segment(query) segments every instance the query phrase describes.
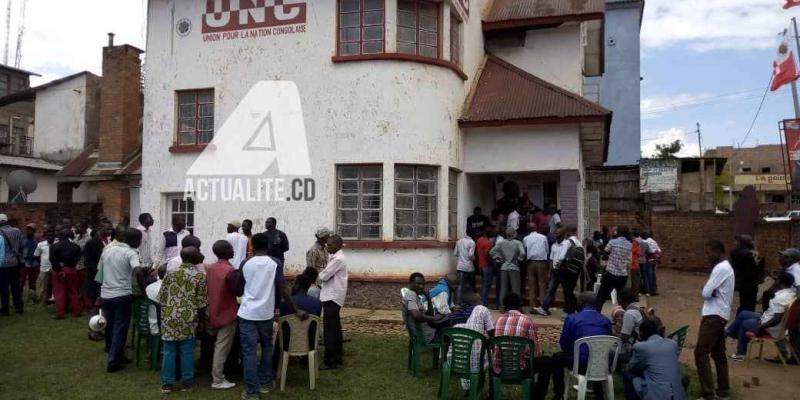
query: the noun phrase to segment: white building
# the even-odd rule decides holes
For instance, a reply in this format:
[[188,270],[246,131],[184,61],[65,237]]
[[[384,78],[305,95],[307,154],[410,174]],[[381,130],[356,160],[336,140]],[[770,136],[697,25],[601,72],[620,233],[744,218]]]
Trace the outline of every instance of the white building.
[[[393,0],[285,1],[280,6],[256,7],[254,1],[149,0],[146,64],[141,209],[152,213],[165,230],[174,214],[183,214],[203,243],[205,256],[212,258],[211,243],[224,236],[228,220],[251,218],[260,232],[267,217],[274,216],[292,244],[285,263],[290,271],[305,267],[305,253],[318,226],[335,227],[347,240],[350,281],[400,282],[415,270],[435,277],[454,265],[452,243],[465,229],[465,221],[474,206],[494,209],[505,181],[515,180],[536,205],[558,204],[565,222],[582,225],[584,168],[603,164],[606,157],[611,113],[582,97],[584,76],[601,74],[605,1],[515,0]],[[198,201],[197,197],[184,200],[187,171],[203,149],[208,154],[220,148],[207,145],[253,86],[263,80],[292,81],[299,90],[312,173],[298,177],[314,179],[314,199],[309,201]]]

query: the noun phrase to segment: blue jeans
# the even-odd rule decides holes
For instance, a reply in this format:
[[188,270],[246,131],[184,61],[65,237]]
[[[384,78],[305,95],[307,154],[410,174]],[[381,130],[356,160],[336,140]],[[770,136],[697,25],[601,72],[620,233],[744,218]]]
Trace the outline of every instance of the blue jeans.
[[[266,386],[271,384],[273,380],[272,363],[272,356],[273,348],[272,344],[273,320],[259,321],[253,321],[239,318],[239,324],[245,384],[247,393],[253,395],[258,394],[261,387]],[[260,363],[257,360],[257,347],[260,343],[262,353]]]
[[193,382],[194,354],[195,338],[185,339],[187,340],[175,341],[163,341],[163,356],[161,372],[161,381],[162,387],[174,387],[176,376],[176,356],[180,353],[180,360],[181,382],[183,386],[190,386]]
[[637,386],[634,382],[635,379],[643,379],[640,375],[627,371],[626,370],[623,374],[624,395],[626,400],[642,400],[638,391],[637,393],[636,386]]
[[648,262],[640,266],[640,271],[643,285],[641,291],[650,295],[656,295],[655,282],[655,264]]
[[133,296],[121,296],[108,299],[101,299],[101,306],[107,322],[105,330],[106,347],[108,351],[108,367],[113,367],[121,365],[124,358],[124,350],[131,318],[131,312]]
[[457,295],[456,300],[454,304],[458,305],[462,303],[463,299],[463,291],[466,284],[471,282],[471,288],[474,293],[476,290],[473,279],[474,272],[457,271],[458,279]]
[[482,302],[485,307],[489,307],[489,295],[493,282],[494,277],[494,273],[493,269],[491,265],[485,266],[482,270],[482,285],[481,294]]
[[745,355],[747,351],[747,347],[749,340],[746,335],[747,332],[755,332],[760,325],[761,315],[762,314],[749,311],[741,311],[736,317],[734,321],[727,329],[726,333],[729,337],[737,339],[737,346],[736,355]]

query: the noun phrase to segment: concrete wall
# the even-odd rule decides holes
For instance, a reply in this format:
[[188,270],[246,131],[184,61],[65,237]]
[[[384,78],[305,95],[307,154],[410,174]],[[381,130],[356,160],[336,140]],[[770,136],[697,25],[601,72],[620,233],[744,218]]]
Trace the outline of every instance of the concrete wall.
[[581,94],[583,89],[582,73],[583,49],[581,45],[580,25],[575,24],[562,26],[555,28],[531,30],[526,33],[523,46],[502,44],[495,42],[489,44],[488,49],[491,53],[540,78],[577,94]]
[[47,160],[64,164],[71,160],[83,150],[86,144],[87,128],[87,101],[93,98],[95,94],[87,85],[86,75],[82,75],[75,78],[37,92],[36,103],[36,121],[34,133],[34,156]]
[[464,172],[523,172],[568,170],[581,168],[579,132],[577,127],[561,126],[548,126],[544,127],[508,127],[468,129],[464,135]]
[[640,109],[640,23],[642,2],[628,2],[617,3],[609,0],[605,24],[605,72],[600,81],[600,104],[614,112],[611,128],[608,165],[626,165],[637,164],[640,157],[640,144],[641,132]]
[[[480,17],[486,1],[473,2],[470,17],[464,25],[464,72],[471,78],[466,81],[447,68],[411,62],[377,61],[334,63],[336,26],[335,1],[308,1],[305,32],[243,40],[203,42],[201,18],[206,2],[151,0],[149,12],[144,121],[143,183],[141,190],[141,209],[156,216],[158,230],[167,226],[166,194],[182,193],[185,187],[185,172],[198,155],[170,153],[175,133],[175,90],[215,88],[215,125],[218,129],[251,87],[260,80],[288,80],[296,83],[300,92],[311,161],[312,177],[316,182],[316,199],[306,202],[229,203],[197,202],[195,211],[196,233],[204,242],[204,249],[208,255],[213,241],[224,236],[226,222],[233,219],[253,218],[257,230],[262,230],[265,217],[275,216],[290,239],[291,249],[287,255],[289,269],[303,264],[305,252],[313,241],[313,231],[319,226],[333,227],[335,223],[335,165],[351,163],[382,163],[384,172],[383,193],[383,240],[393,241],[394,167],[396,163],[439,165],[438,240],[447,240],[447,172],[450,167],[461,169],[463,160],[457,120],[478,65],[484,55]],[[401,257],[386,257],[383,249],[351,250],[348,262],[353,274],[407,275],[405,268],[429,271],[440,270],[453,261],[449,249],[403,252]],[[193,26],[191,33],[184,37],[174,32],[175,23],[185,17]],[[394,19],[395,2],[390,0],[387,4],[387,23]],[[387,49],[391,50],[395,29],[387,28]],[[402,265],[390,264],[394,258],[405,259]]]
[[45,203],[57,203],[58,183],[54,172],[29,168],[0,165],[0,203],[5,203],[9,201],[9,190],[7,182],[7,178],[9,173],[17,169],[23,169],[29,171],[35,176],[37,183],[37,187],[36,191],[28,196],[28,202]]

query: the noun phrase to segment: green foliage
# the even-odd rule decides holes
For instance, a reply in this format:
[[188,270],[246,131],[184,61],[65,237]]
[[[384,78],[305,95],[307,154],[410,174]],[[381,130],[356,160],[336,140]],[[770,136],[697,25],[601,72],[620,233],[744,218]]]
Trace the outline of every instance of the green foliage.
[[683,148],[683,144],[680,140],[676,140],[668,144],[660,144],[656,145],[656,152],[654,155],[654,159],[669,159],[676,158],[676,154]]

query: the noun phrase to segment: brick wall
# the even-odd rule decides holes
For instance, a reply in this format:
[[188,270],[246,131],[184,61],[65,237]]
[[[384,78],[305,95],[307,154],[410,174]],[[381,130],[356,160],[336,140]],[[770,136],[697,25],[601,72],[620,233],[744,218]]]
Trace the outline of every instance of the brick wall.
[[125,181],[103,181],[97,183],[97,187],[98,197],[97,201],[103,204],[104,213],[107,218],[114,223],[120,221],[123,216],[130,216],[130,193],[129,184]]
[[[729,252],[734,246],[734,217],[730,215],[720,215],[704,212],[647,212],[643,213],[625,212],[601,212],[601,224],[609,227],[625,225],[650,231],[663,251],[662,267],[687,271],[706,271],[707,267],[705,258],[704,245],[708,240],[715,239],[722,240]],[[788,247],[800,247],[800,222],[788,222],[768,223],[762,222],[758,224],[755,237],[756,245],[760,254],[766,258],[767,268],[774,269],[779,268],[777,252]]]
[[578,206],[578,201],[577,184],[580,179],[578,171],[568,170],[560,170],[559,188],[559,197],[560,207],[562,211],[561,216],[563,225],[571,224],[577,226],[578,214],[577,210]]
[[0,204],[0,212],[7,214],[11,223],[16,226],[23,226],[30,223],[34,223],[41,227],[45,223],[53,225],[61,223],[64,218],[71,218],[73,222],[87,220],[94,224],[103,215],[103,208],[101,204],[95,203],[29,203],[27,204]]
[[100,147],[99,152],[101,162],[116,162],[121,163],[141,145],[140,120],[142,115],[141,76],[140,50],[128,45],[104,47],[103,52],[103,76],[101,90],[101,105],[99,125],[100,129],[99,140]]

